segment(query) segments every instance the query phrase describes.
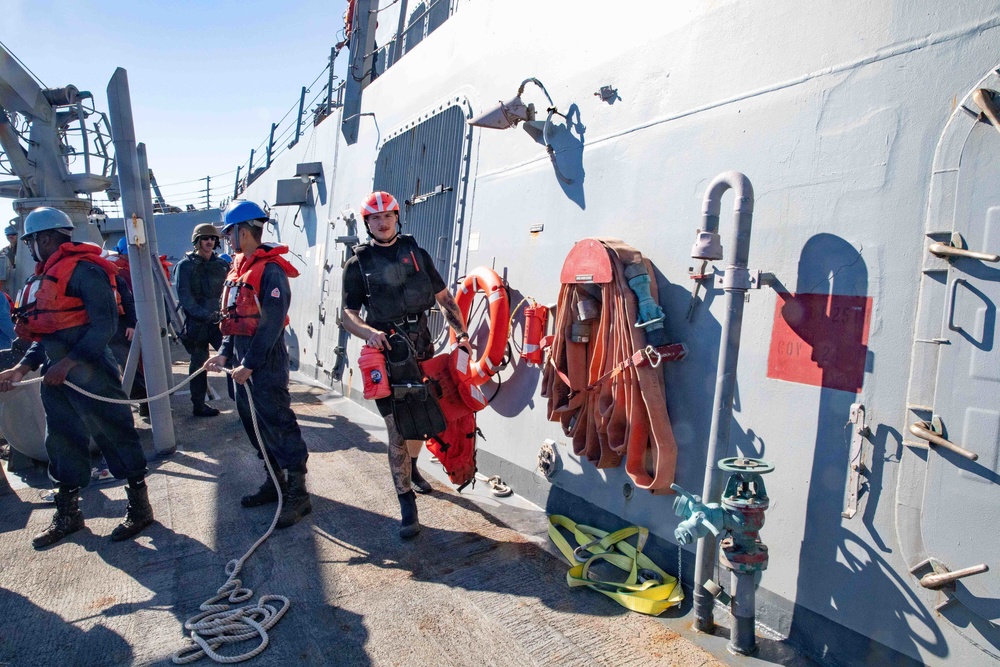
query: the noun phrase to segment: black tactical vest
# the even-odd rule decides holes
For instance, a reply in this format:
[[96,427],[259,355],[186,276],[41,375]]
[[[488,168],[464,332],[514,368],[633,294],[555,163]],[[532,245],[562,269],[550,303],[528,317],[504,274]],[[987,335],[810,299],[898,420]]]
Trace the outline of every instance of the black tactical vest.
[[367,323],[378,328],[379,324],[397,324],[414,321],[436,304],[431,281],[421,259],[422,253],[412,236],[400,235],[395,243],[396,255],[395,260],[389,260],[372,250],[369,243],[359,245],[354,248],[365,285],[367,297]]

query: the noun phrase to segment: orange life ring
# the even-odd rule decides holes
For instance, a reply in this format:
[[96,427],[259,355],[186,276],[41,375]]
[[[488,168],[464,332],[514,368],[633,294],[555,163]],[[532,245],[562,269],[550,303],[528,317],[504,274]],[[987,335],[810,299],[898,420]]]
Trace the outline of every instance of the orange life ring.
[[[480,291],[485,294],[489,305],[490,324],[489,335],[485,353],[479,354],[477,359],[469,364],[469,368],[467,381],[476,386],[482,385],[496,373],[505,355],[509,330],[509,303],[506,290],[502,280],[496,272],[487,267],[476,267],[466,276],[459,287],[455,300],[462,314],[463,322],[467,325],[475,294]],[[450,339],[453,345],[457,342],[455,331],[451,330]]]

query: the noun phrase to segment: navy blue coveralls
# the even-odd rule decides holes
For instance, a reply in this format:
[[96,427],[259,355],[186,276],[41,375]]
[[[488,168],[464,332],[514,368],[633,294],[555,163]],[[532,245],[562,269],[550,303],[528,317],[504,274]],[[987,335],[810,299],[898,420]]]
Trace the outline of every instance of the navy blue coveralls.
[[[266,451],[273,465],[289,470],[305,472],[308,453],[294,413],[288,388],[289,378],[289,358],[284,336],[284,325],[290,302],[290,290],[288,277],[278,265],[271,263],[264,268],[259,294],[261,315],[257,329],[253,336],[228,335],[223,338],[221,353],[235,366],[241,365],[253,371],[248,384],[251,390]],[[238,412],[246,433],[262,459],[263,453],[255,434],[245,385],[236,385],[236,400]]]
[[[145,458],[129,405],[98,401],[85,396],[64,384],[56,386],[41,385],[41,394],[46,420],[45,446],[49,461],[49,475],[63,487],[85,487],[91,479],[90,437],[94,439],[114,476],[119,479],[143,477],[147,471]],[[66,380],[96,395],[125,400],[118,368],[108,344],[117,327],[118,313],[113,291],[103,268],[82,260],[76,266],[67,285],[66,295],[82,299],[89,320],[87,324],[61,330],[42,336],[42,341],[33,343],[20,362],[34,369],[42,366],[43,373],[52,365],[67,356],[79,363],[68,372]]]

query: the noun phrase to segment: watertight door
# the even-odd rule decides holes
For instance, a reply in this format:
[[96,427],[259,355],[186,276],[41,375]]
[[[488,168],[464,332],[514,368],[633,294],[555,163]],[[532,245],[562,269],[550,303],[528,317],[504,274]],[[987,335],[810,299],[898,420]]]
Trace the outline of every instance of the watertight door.
[[[463,107],[451,106],[388,139],[378,153],[373,189],[391,192],[401,204],[402,232],[414,236],[419,245],[428,251],[446,284],[453,285],[458,275],[458,243],[461,219],[459,206],[462,192],[462,169],[469,146]],[[431,319],[431,332],[435,337],[444,330],[443,318],[435,312]]]
[[[979,456],[975,461],[936,445],[928,453],[921,530],[927,554],[953,570],[986,563],[991,571],[961,579],[954,594],[973,614],[993,622],[1000,620],[1000,564],[997,560],[996,536],[1000,531],[1000,351],[997,338],[997,307],[1000,302],[1000,264],[967,257],[953,257],[948,268],[933,412],[942,422],[946,439]],[[981,121],[973,126],[962,150],[955,188],[954,230],[962,235],[968,250],[1000,254],[1000,192],[996,185],[1000,162],[1000,133],[990,125]]]

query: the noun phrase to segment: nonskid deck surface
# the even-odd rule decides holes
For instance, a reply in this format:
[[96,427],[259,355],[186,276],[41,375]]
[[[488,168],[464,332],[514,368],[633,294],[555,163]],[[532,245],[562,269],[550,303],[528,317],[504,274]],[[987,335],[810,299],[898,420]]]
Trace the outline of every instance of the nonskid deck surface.
[[[322,390],[294,384],[293,401],[310,452],[309,483],[315,511],[298,525],[275,533],[247,562],[242,579],[258,595],[274,592],[291,598],[292,608],[271,632],[271,645],[248,665],[722,665],[711,654],[675,633],[659,620],[628,612],[598,593],[566,588],[564,564],[545,549],[545,514],[504,504],[502,518],[484,493],[457,495],[450,486],[435,480],[435,494],[418,498],[423,531],[408,544],[398,539],[398,505],[393,495],[378,417],[347,419],[321,400]],[[230,399],[214,402],[226,412],[214,419],[192,418],[188,396],[172,397],[178,453],[155,460],[148,424],[141,432],[150,462],[149,488],[157,522],[133,542],[111,543],[109,535],[125,511],[124,485],[92,486],[82,492],[87,528],[40,553],[30,546],[30,536],[46,527],[55,508],[38,497],[49,482],[39,467],[20,480],[9,474],[14,490],[0,498],[0,610],[0,664],[74,666],[169,664],[170,653],[184,645],[183,623],[223,583],[225,562],[240,555],[268,527],[275,506],[242,510],[238,498],[261,484],[264,468],[250,449]],[[175,380],[184,377],[186,363],[174,367]],[[425,451],[419,463],[426,472],[432,466]],[[347,412],[370,414],[342,400]],[[224,382],[214,377],[213,386],[225,397]]]

